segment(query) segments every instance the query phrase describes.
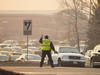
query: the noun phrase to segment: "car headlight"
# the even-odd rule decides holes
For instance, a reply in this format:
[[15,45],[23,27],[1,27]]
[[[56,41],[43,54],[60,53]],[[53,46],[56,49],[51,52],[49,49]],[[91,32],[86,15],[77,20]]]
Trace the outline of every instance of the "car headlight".
[[67,56],[62,56],[62,59],[69,59],[69,57]]
[[79,58],[82,60],[85,60],[85,58],[83,57]]

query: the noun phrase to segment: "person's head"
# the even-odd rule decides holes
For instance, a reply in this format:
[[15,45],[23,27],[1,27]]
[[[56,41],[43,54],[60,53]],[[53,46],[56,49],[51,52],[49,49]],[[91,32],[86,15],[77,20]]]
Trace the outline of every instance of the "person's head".
[[48,39],[50,37],[47,35],[45,35],[45,39]]

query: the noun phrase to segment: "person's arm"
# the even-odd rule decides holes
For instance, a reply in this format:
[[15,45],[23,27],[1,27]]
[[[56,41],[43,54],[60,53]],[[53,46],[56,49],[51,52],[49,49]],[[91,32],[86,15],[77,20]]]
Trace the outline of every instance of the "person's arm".
[[43,35],[42,35],[39,41],[42,45],[43,39]]
[[51,42],[50,46],[53,51],[55,51],[55,49],[53,43]]
[[50,47],[51,45],[51,49],[55,52],[53,53],[58,53],[55,49],[55,48],[52,42],[51,41]]

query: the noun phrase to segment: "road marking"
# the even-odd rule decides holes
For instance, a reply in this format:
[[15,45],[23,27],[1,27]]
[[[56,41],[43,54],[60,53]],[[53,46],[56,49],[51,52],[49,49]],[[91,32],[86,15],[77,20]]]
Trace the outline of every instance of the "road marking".
[[74,72],[75,73],[68,72],[70,73],[66,72],[68,73],[64,72],[65,73],[61,72],[57,72],[55,73],[49,72],[19,72],[27,75],[80,75],[84,74],[87,75],[85,74],[92,75],[100,75],[100,73],[86,73],[80,72],[76,73]]
[[36,72],[19,72],[21,73],[31,75],[58,75],[55,73],[48,73]]

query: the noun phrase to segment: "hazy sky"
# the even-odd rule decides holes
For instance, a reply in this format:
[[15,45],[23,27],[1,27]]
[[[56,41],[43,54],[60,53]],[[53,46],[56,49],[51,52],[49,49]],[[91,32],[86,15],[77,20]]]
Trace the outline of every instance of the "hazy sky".
[[0,0],[0,11],[3,10],[57,10],[59,7],[59,2],[58,4],[57,0]]

